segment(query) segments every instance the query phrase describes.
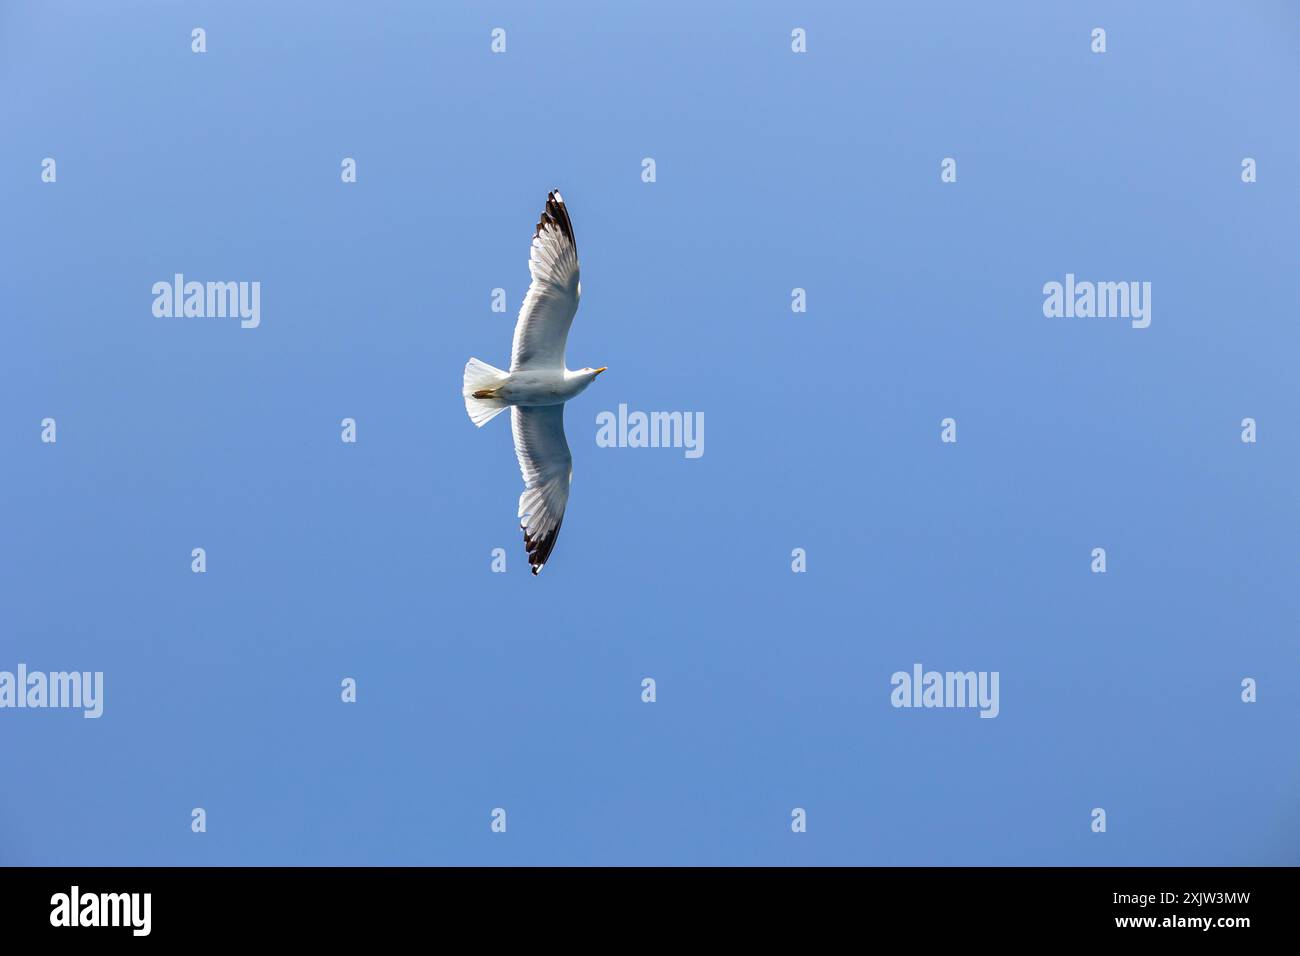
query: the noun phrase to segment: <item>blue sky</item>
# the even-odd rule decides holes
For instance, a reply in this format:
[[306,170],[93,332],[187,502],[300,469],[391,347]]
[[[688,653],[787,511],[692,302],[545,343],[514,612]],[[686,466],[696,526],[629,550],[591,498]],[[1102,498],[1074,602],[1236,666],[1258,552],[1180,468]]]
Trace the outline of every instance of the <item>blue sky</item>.
[[[1300,864],[1297,619],[1296,239],[1300,25],[1290,4],[413,3],[349,4],[12,2],[0,7],[1,144],[0,382],[0,669],[104,671],[104,717],[54,710],[0,710],[0,864]],[[569,365],[610,367],[566,412],[575,479],[561,538],[541,578],[529,576],[514,516],[520,484],[505,418],[474,430],[458,394],[467,357],[505,366],[534,222],[552,187],[563,189],[577,232],[585,295],[569,341]],[[192,279],[260,281],[262,324],[153,317],[151,285],[179,271]],[[891,673],[924,667],[1000,673],[1000,715],[890,707]],[[1044,318],[1042,286],[1065,277],[1152,283],[1152,323]],[[618,408],[704,412],[707,450],[597,448],[595,417]],[[939,182],[942,158],[957,159],[958,182]],[[358,182],[340,182],[341,158],[357,159]],[[1089,572],[1092,548],[1107,549],[1107,573]],[[190,52],[191,28],[207,29],[207,53]],[[807,29],[808,53],[790,52],[792,28]],[[339,701],[345,676],[358,680],[358,703]],[[1258,703],[1240,701],[1242,678],[1258,680]],[[957,419],[957,444],[939,442],[944,417]],[[207,573],[190,573],[192,548],[207,549]],[[507,289],[508,314],[489,310],[494,287]],[[492,808],[507,809],[507,833],[489,831]],[[1107,53],[1089,51],[1093,27],[1107,29]],[[57,419],[57,444],[39,441],[44,417]],[[1242,157],[1257,159],[1258,182],[1241,182]],[[494,547],[507,549],[508,573],[490,572]],[[207,833],[190,832],[193,807],[208,811]],[[57,159],[57,183],[41,183],[42,158]],[[357,420],[358,442],[340,442],[342,418]],[[506,53],[489,52],[492,28],[507,30]],[[807,833],[790,832],[793,807],[807,810]],[[1246,416],[1259,422],[1255,445],[1239,440]],[[807,549],[807,573],[790,572],[794,547]],[[1090,831],[1092,808],[1107,810],[1107,833]],[[807,289],[807,313],[791,313],[794,287]],[[657,680],[657,702],[641,702],[642,678]]]

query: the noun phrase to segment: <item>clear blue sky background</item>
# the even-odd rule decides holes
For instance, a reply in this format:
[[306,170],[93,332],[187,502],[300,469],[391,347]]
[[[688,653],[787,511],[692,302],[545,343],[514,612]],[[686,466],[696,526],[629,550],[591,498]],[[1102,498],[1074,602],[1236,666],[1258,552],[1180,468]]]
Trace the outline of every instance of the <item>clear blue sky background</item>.
[[[4,3],[0,8],[0,333],[0,669],[104,670],[104,718],[63,711],[0,711],[0,862],[22,864],[1275,864],[1300,862],[1298,499],[1300,412],[1296,389],[1300,16],[1288,3],[547,4],[465,3]],[[557,552],[539,580],[528,576],[514,515],[520,483],[505,419],[475,431],[458,395],[467,356],[505,365],[533,224],[549,187],[562,188],[576,224],[585,287],[568,362],[611,367],[567,412],[575,485]],[[913,665],[1001,672],[1001,715],[891,709],[889,676]],[[262,282],[262,326],[152,317],[150,285],[173,276]],[[1041,286],[1065,276],[1153,282],[1153,324],[1043,318]],[[595,447],[595,414],[618,406],[705,412],[706,454]],[[339,182],[342,157],[358,159],[359,183]],[[58,419],[58,445],[39,442],[43,417]],[[1089,52],[1092,27],[1107,28],[1109,53]],[[489,53],[489,30],[507,29],[508,53]],[[1240,182],[1242,157],[1258,159],[1259,183]],[[357,704],[339,702],[342,677],[358,679]],[[958,159],[958,183],[939,183],[943,157]],[[808,289],[808,313],[791,314],[791,288]],[[938,441],[945,416],[959,421],[956,446]],[[208,573],[190,573],[191,548],[207,548]],[[791,807],[807,808],[808,833],[790,832]],[[208,53],[190,53],[192,27],[207,28]],[[358,420],[358,444],[340,442],[341,418]],[[794,26],[808,29],[808,54],[789,51]],[[1239,441],[1244,416],[1259,421],[1257,445]],[[43,157],[58,159],[58,183],[39,182]],[[1245,676],[1259,680],[1259,703],[1239,701]],[[793,547],[808,549],[808,573],[790,573]],[[1108,548],[1108,574],[1088,570],[1096,546]],[[642,677],[658,680],[658,703],[640,702]],[[190,832],[191,808],[207,809],[208,833]],[[1108,833],[1090,832],[1091,808],[1107,809]],[[509,573],[489,572],[496,546],[508,549]],[[509,313],[489,311],[495,286],[508,290]],[[509,811],[506,835],[488,830],[496,806]],[[645,156],[657,159],[658,182],[640,181]]]

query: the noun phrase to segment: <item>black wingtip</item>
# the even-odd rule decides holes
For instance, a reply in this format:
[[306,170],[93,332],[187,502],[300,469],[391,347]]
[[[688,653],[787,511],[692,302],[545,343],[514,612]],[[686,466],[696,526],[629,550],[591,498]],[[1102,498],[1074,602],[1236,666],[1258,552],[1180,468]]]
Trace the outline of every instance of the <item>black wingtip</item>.
[[576,240],[570,218],[566,206],[558,188],[548,192],[546,204],[537,224],[535,230],[534,238],[540,235],[541,231],[549,224],[554,224],[573,245],[576,252]]
[[536,536],[530,536],[525,528],[523,529],[524,543],[533,575],[537,575],[548,560],[557,540],[562,524],[562,518],[548,534]]

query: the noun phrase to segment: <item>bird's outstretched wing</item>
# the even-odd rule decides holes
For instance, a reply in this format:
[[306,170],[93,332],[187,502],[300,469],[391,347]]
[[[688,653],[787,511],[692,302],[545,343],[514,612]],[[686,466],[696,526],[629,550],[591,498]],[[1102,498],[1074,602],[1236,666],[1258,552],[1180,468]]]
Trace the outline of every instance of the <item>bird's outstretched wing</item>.
[[573,228],[559,190],[550,192],[532,239],[529,264],[531,282],[520,311],[514,333],[510,371],[522,369],[564,369],[566,340],[581,294],[578,260]]
[[525,486],[520,498],[518,514],[533,575],[540,572],[555,545],[567,505],[572,471],[572,459],[563,427],[563,404],[534,407],[512,406],[512,427],[516,452]]

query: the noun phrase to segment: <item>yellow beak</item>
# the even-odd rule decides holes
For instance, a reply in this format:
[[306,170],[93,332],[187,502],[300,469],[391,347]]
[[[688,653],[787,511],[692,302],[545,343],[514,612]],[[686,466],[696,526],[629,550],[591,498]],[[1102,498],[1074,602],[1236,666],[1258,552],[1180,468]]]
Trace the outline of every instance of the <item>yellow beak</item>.
[[607,370],[607,367],[602,367],[595,370],[595,374],[599,374]]

